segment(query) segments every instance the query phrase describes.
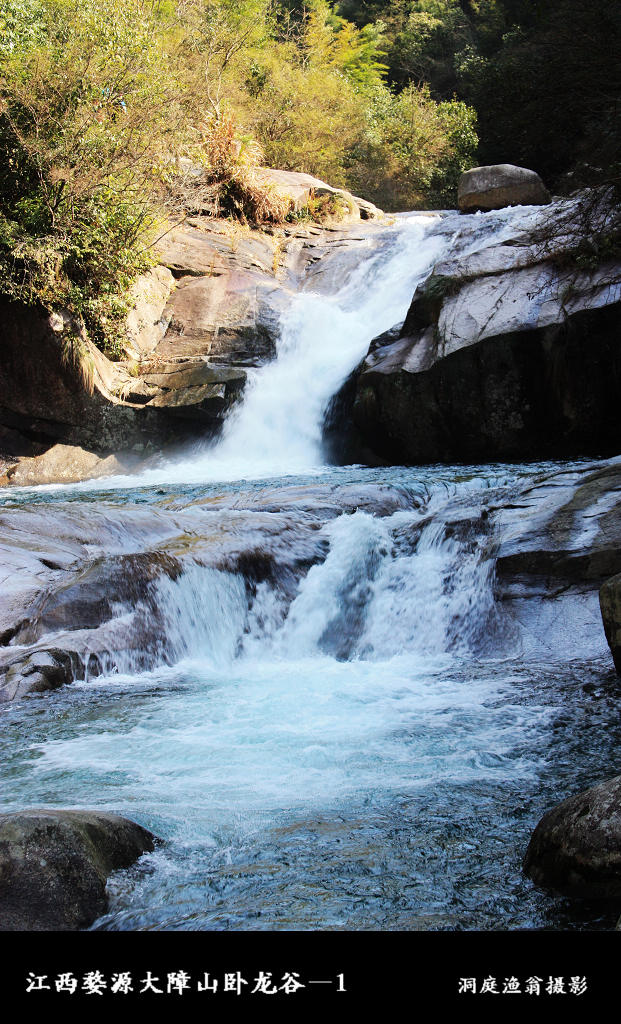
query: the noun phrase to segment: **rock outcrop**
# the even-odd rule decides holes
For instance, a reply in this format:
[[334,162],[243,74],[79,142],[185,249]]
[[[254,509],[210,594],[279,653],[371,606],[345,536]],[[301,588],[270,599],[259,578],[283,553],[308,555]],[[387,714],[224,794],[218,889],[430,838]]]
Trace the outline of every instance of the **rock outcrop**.
[[612,574],[621,572],[621,460],[617,458],[606,462],[563,471],[550,471],[542,474],[539,480],[527,487],[508,505],[495,507],[492,501],[488,510],[498,541],[495,566],[495,597],[504,614],[515,622],[523,650],[549,651],[550,658],[575,645],[595,659],[605,652],[598,593],[603,584]]
[[293,211],[298,212],[308,206],[312,201],[325,196],[335,199],[340,208],[333,219],[334,223],[341,224],[345,221],[367,220],[382,216],[382,212],[373,204],[358,197],[344,189],[338,189],[309,174],[268,168],[257,168],[255,172],[257,178],[278,194],[290,199]]
[[0,478],[0,484],[11,484],[17,486],[28,486],[55,483],[73,483],[86,479],[93,479],[126,473],[135,469],[140,460],[139,456],[132,452],[126,452],[117,457],[113,455],[105,457],[86,451],[78,446],[58,444],[53,446],[41,455],[23,459],[7,467],[5,476]]
[[533,832],[524,860],[524,871],[537,885],[559,891],[573,897],[621,899],[621,775],[567,799],[546,813]]
[[601,588],[599,594],[600,607],[606,636],[613,658],[617,673],[621,676],[621,572],[604,583]]
[[0,816],[0,931],[62,931],[86,928],[105,912],[107,904],[105,889],[107,877],[115,870],[128,867],[143,854],[154,849],[155,836],[141,826],[120,816],[97,811],[34,809]]
[[[411,496],[397,487],[378,484],[333,486],[319,485],[268,487],[246,493],[237,490],[204,500],[202,494],[178,508],[174,499],[163,504],[63,502],[36,502],[23,507],[3,508],[0,518],[0,562],[5,570],[0,600],[0,706],[21,698],[33,699],[64,684],[116,672],[139,672],[175,663],[213,640],[214,620],[223,613],[239,623],[241,637],[257,583],[268,580],[283,608],[294,598],[300,578],[329,551],[320,527],[342,513],[363,509],[382,517],[411,505]],[[235,574],[236,607],[218,608],[218,594],[231,588],[230,574]]]
[[7,658],[4,674],[0,676],[0,703],[16,700],[31,693],[39,693],[56,689],[74,678],[74,668],[71,657],[66,650],[51,649],[36,650],[31,654],[21,653],[12,660]]
[[156,248],[161,264],[136,280],[131,295],[134,305],[127,322],[124,358],[113,363],[94,347],[69,316],[1,302],[2,354],[0,361],[0,483],[18,485],[61,482],[114,474],[159,451],[217,435],[228,412],[243,394],[248,370],[274,358],[280,319],[309,267],[325,259],[340,265],[350,252],[353,260],[386,230],[379,209],[307,175],[262,169],[266,184],[291,198],[292,210],[305,206],[312,194],[337,197],[343,209],[321,226],[305,221],[263,231],[201,215],[189,217],[159,240]]
[[525,205],[542,205],[550,203],[551,197],[538,174],[529,169],[509,164],[499,164],[473,168],[463,173],[458,184],[458,204],[461,212],[471,212],[500,209],[508,206]]
[[589,238],[618,230],[620,215],[602,195],[591,194],[511,215],[489,213],[469,220],[463,229],[449,215],[440,230],[454,232],[451,257],[438,262],[415,294],[404,324],[373,342],[368,355],[341,396],[355,428],[352,442],[341,458],[357,462],[361,450],[387,462],[408,464],[441,461],[482,461],[617,453],[621,448],[621,422],[618,416],[618,390],[621,383],[621,262],[587,251]]

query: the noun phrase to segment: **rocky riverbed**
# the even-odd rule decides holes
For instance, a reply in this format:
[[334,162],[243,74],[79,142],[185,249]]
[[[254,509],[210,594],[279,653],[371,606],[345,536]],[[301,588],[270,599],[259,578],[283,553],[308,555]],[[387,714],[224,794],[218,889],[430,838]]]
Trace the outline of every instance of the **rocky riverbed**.
[[[439,928],[610,927],[618,915],[615,865],[599,860],[607,881],[578,896],[607,896],[607,903],[579,905],[533,887],[521,870],[533,826],[552,803],[617,774],[621,477],[617,418],[619,266],[584,250],[584,217],[604,235],[616,216],[604,192],[464,218],[455,213],[388,217],[351,197],[349,222],[259,235],[194,217],[161,243],[161,266],[138,283],[123,361],[110,364],[66,318],[7,307],[0,440],[8,454],[1,502],[0,696],[6,728],[2,758],[9,810],[69,806],[119,812],[163,839],[163,846],[109,882],[110,906],[96,928]],[[571,822],[584,803],[594,834],[608,836],[610,797],[581,797],[543,822],[525,863],[536,884],[576,895],[546,864],[563,860],[565,876],[592,857]],[[102,890],[115,859],[100,867],[89,918],[70,908],[63,927],[82,927],[106,909]],[[327,449],[368,465],[326,466]]]

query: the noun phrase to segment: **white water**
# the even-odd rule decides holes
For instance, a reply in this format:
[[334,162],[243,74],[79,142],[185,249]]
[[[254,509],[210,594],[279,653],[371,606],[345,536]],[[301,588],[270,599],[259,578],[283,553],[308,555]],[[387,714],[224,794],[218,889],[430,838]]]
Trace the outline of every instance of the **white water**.
[[[325,554],[309,568],[313,545],[260,503],[263,486],[231,489],[230,535],[238,530],[237,516],[257,516],[257,534],[247,548],[273,555],[279,567],[290,544],[303,567],[288,592],[277,576],[248,587],[241,575],[198,563],[192,544],[223,546],[223,523],[208,505],[225,490],[205,482],[270,477],[284,495],[290,474],[319,474],[321,425],[326,404],[378,334],[404,319],[415,287],[447,247],[446,234],[434,234],[434,220],[405,218],[391,251],[373,255],[334,296],[300,294],[283,322],[277,360],[259,371],[218,445],[207,453],[136,478],[82,485],[77,492],[130,485],[139,488],[113,501],[81,493],[51,498],[77,535],[106,511],[106,538],[93,554],[160,548],[183,558],[185,571],[175,579],[158,578],[143,608],[119,607],[119,618],[103,625],[112,636],[137,612],[150,646],[148,663],[129,648],[111,652],[105,675],[22,703],[0,749],[9,806],[68,804],[109,808],[146,824],[170,842],[149,861],[154,870],[121,889],[110,918],[113,927],[255,927],[257,906],[267,927],[427,927],[425,916],[448,927],[533,926],[522,890],[514,908],[503,906],[503,888],[517,871],[529,829],[549,802],[540,779],[558,768],[547,752],[559,736],[555,716],[581,697],[574,657],[597,662],[607,647],[593,615],[591,648],[584,641],[585,601],[555,601],[545,649],[537,636],[524,656],[526,626],[509,622],[494,600],[495,532],[478,517],[492,490],[507,501],[526,485],[524,469],[485,470],[478,474],[432,469],[364,471],[370,488],[379,482],[411,491],[412,506],[382,517],[363,510],[313,522]],[[592,741],[615,743],[614,728],[568,731],[558,764],[574,787],[577,758],[600,756]],[[321,485],[335,495],[342,483],[365,486],[352,470],[332,470]],[[338,837],[332,846],[305,830],[318,820]],[[148,483],[173,486],[154,506],[143,490]],[[294,500],[291,509],[300,521],[314,513]],[[539,802],[526,821],[520,810],[527,799]],[[501,229],[513,215],[504,212],[489,224]],[[206,484],[190,494],[179,484]],[[150,534],[152,508],[160,531]],[[470,531],[446,529],[464,522]],[[147,631],[155,615],[158,633]]]
[[427,275],[446,244],[443,238],[427,236],[433,219],[414,216],[405,220],[388,258],[383,252],[361,263],[356,274],[332,296],[303,293],[297,296],[282,322],[276,363],[262,368],[252,381],[240,409],[226,424],[223,438],[213,456],[207,456],[199,467],[212,472],[214,459],[220,472],[225,471],[228,478],[282,475],[303,472],[321,464],[320,446],[323,417],[327,404],[351,371],[365,355],[372,339],[404,319],[417,283]]
[[286,476],[317,471],[322,466],[321,441],[323,418],[330,399],[367,352],[371,340],[404,320],[417,284],[425,279],[447,246],[447,238],[433,233],[440,220],[436,216],[412,214],[402,219],[389,252],[379,251],[363,261],[342,287],[330,295],[302,292],[296,295],[281,321],[276,360],[249,375],[242,404],[229,415],[218,443],[206,451],[133,477],[106,478],[106,488],[134,484],[179,484]]
[[[188,562],[185,573],[153,583],[161,638],[169,661],[145,672],[120,659],[118,671],[21,704],[0,741],[1,776],[8,810],[30,805],[101,807],[140,821],[165,839],[167,844],[131,873],[112,881],[112,909],[104,924],[113,928],[330,928],[527,927],[542,924],[542,900],[518,873],[530,829],[549,804],[576,786],[576,768],[590,758],[597,773],[603,740],[612,748],[616,730],[587,721],[583,733],[572,724],[579,720],[583,667],[542,659],[540,647],[528,660],[499,626],[496,650],[486,647],[500,614],[493,597],[494,532],[478,515],[481,505],[529,484],[516,469],[463,479],[464,471],[428,469],[368,471],[372,479],[419,487],[413,506],[380,518],[363,510],[329,519],[315,534],[327,544],[326,556],[302,575],[289,600],[267,579],[248,595],[241,576]],[[565,637],[554,645],[558,660],[582,654],[568,617]],[[199,526],[188,499],[193,532]]]

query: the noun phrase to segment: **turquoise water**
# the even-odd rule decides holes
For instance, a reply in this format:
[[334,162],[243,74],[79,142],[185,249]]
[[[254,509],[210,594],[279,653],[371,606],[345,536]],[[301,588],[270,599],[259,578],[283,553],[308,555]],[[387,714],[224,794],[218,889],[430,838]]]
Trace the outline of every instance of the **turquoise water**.
[[[540,892],[520,873],[530,831],[551,803],[621,771],[618,690],[602,631],[587,648],[571,617],[583,607],[567,604],[564,642],[535,649],[509,608],[495,600],[494,562],[499,536],[479,526],[480,509],[507,501],[553,466],[324,470],[301,477],[182,487],[44,489],[5,496],[4,515],[40,514],[60,524],[65,517],[130,550],[149,550],[148,516],[155,515],[158,551],[180,551],[179,522],[192,534],[178,580],[163,579],[153,591],[162,608],[163,635],[149,670],[133,669],[130,661],[52,693],[32,696],[3,711],[0,756],[3,805],[8,810],[29,806],[97,807],[117,811],[150,828],[165,841],[156,851],[110,881],[110,912],[93,927],[109,929],[486,929],[612,927],[615,913]],[[268,552],[272,573],[262,580],[216,567],[229,530],[240,544]],[[458,536],[446,523],[473,520]]]

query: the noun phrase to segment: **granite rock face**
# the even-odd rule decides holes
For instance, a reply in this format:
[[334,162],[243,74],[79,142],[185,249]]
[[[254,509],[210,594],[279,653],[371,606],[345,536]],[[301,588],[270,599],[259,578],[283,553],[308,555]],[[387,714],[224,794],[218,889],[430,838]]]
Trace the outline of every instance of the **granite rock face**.
[[347,409],[340,416],[353,423],[353,437],[342,461],[356,461],[361,450],[389,463],[468,462],[617,453],[621,448],[621,424],[617,411],[621,371],[621,263],[603,258],[587,270],[584,249],[587,229],[604,234],[618,227],[619,210],[608,205],[605,195],[584,194],[578,198],[522,211],[506,219],[503,211],[470,218],[461,229],[450,215],[443,220],[442,230],[454,231],[450,256],[436,263],[425,281],[417,288],[404,323],[376,340],[341,397]]
[[621,898],[621,775],[563,801],[546,813],[533,832],[524,860],[524,872],[539,886],[554,889],[566,895],[587,898]]
[[141,826],[120,816],[97,811],[34,809],[0,816],[0,931],[60,931],[85,929],[106,910],[106,879],[112,871],[130,866],[143,854],[154,849],[155,837]]
[[76,446],[57,444],[38,456],[24,458],[8,467],[5,476],[0,479],[0,484],[11,484],[17,486],[43,485],[53,483],[72,483],[87,479],[92,479],[126,473],[136,468],[140,458],[135,452],[124,453],[119,457],[113,455],[101,456]]

